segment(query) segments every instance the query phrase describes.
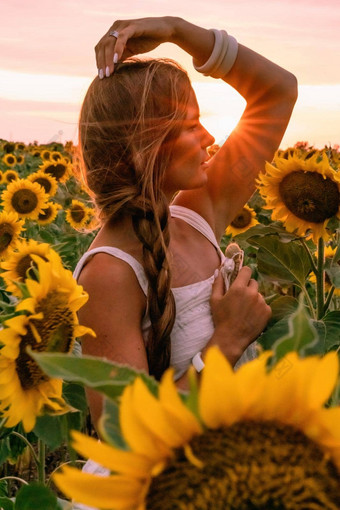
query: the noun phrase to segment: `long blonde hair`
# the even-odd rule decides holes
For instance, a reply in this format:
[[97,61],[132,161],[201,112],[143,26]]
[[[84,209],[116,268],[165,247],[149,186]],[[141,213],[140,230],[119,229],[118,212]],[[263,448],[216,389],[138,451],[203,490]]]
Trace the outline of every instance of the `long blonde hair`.
[[185,115],[191,89],[190,81],[185,71],[176,63],[168,59],[146,60],[130,59],[117,65],[113,76],[100,80],[96,77],[89,88],[82,106],[79,124],[79,137],[82,161],[86,176],[86,180],[102,220],[117,219],[127,215],[131,216],[134,230],[143,247],[143,264],[149,285],[147,299],[152,328],[146,346],[150,373],[158,379],[170,363],[170,335],[175,317],[175,305],[171,287],[171,275],[168,248],[170,239],[168,222],[169,210],[166,198],[161,188],[165,173],[171,160],[173,144],[180,131]]

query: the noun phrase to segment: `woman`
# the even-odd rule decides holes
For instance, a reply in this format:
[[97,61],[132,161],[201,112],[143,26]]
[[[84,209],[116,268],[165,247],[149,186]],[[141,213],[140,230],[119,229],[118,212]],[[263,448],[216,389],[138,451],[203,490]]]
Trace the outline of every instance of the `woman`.
[[[179,18],[165,17],[116,21],[95,47],[99,77],[92,82],[83,104],[80,119],[80,142],[87,182],[101,216],[102,226],[89,251],[78,264],[75,274],[90,296],[87,305],[80,310],[80,322],[96,331],[97,339],[84,338],[83,353],[103,357],[147,371],[159,379],[169,364],[173,365],[179,387],[186,388],[186,372],[192,360],[198,371],[204,366],[204,353],[210,345],[217,344],[233,365],[263,330],[270,316],[270,312],[248,267],[243,267],[226,294],[219,269],[223,260],[218,244],[226,228],[253,193],[255,180],[267,160],[271,160],[283,136],[297,96],[296,80],[293,75],[237,42],[224,31],[203,29]],[[191,55],[197,71],[223,80],[234,88],[246,99],[247,105],[238,125],[218,152],[208,161],[207,149],[215,140],[200,123],[198,105],[187,75],[177,64],[166,61],[137,61],[127,59],[149,51],[165,42],[174,43]],[[93,391],[89,396],[92,418],[96,423],[101,411],[101,400]]]

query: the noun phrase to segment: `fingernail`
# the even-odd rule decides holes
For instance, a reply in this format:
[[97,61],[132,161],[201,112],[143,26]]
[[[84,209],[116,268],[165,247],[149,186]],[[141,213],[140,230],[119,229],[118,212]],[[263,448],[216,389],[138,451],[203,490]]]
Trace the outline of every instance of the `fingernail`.
[[118,61],[118,53],[114,53],[113,62],[115,65]]
[[98,74],[100,79],[103,79],[104,76],[103,69],[99,69],[99,70]]
[[110,76],[110,69],[108,65],[106,68],[106,74],[105,72],[107,78],[108,77]]
[[216,280],[219,274],[219,269],[216,269],[214,273],[214,282]]

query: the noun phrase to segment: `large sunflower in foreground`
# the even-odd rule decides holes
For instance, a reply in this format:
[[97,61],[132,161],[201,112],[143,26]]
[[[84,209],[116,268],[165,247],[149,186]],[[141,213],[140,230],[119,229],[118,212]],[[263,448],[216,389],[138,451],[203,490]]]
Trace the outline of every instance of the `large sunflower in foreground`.
[[[169,369],[161,380],[158,397],[153,396],[139,377],[123,391],[120,403],[120,426],[127,448],[123,450],[75,432],[73,446],[82,456],[90,458],[109,470],[107,476],[99,476],[68,467],[54,477],[56,484],[67,496],[85,504],[103,509],[128,510],[171,510],[188,509],[192,510],[301,509],[335,510],[340,508],[340,408],[323,408],[338,380],[339,366],[336,352],[328,354],[323,358],[311,357],[301,360],[295,352],[289,353],[271,371],[267,371],[268,352],[241,367],[235,372],[216,346],[207,351],[199,390],[192,389],[189,399],[182,400],[173,381],[173,370]],[[188,407],[197,408],[194,415]]]
[[321,238],[328,239],[326,227],[328,220],[334,216],[340,217],[339,205],[340,201],[340,174],[333,170],[325,153],[320,154],[317,152],[309,158],[301,157],[295,154],[288,155],[287,159],[283,157],[276,157],[272,164],[266,163],[266,172],[258,177],[259,192],[266,202],[264,209],[273,209],[272,219],[281,221],[289,232],[295,232],[299,235],[305,235],[307,231],[312,230],[308,237],[312,237],[315,243]]
[[11,182],[3,192],[2,195],[2,202],[5,210],[9,212],[15,212],[22,218],[36,220],[39,214],[43,209],[48,197],[41,186],[37,183],[33,183],[27,179],[21,179]]
[[256,214],[254,210],[248,206],[246,204],[239,212],[225,231],[225,234],[231,234],[233,237],[245,231],[259,223],[256,218]]
[[[0,276],[4,279],[6,286],[6,290],[19,297],[21,297],[21,292],[15,282],[24,283],[25,279],[29,277],[34,279],[35,277],[34,268],[38,268],[36,262],[33,260],[32,255],[38,256],[47,261],[52,250],[51,246],[47,243],[40,243],[33,239],[17,241],[15,249],[11,251],[5,261],[0,263],[0,267],[3,271]],[[53,256],[59,258],[55,251]]]
[[76,313],[87,300],[88,296],[74,279],[71,272],[63,267],[57,254],[51,250],[48,261],[44,261],[40,256],[31,255],[38,268],[39,280],[27,279],[26,284],[30,297],[22,300],[16,307],[16,312],[26,312],[4,322],[4,328],[0,332],[0,409],[2,417],[6,419],[5,427],[13,427],[21,421],[26,432],[32,430],[35,424],[36,417],[45,412],[50,413],[62,413],[68,409],[62,397],[62,381],[50,378],[44,374],[36,363],[31,357],[27,349],[40,352],[58,352],[67,353],[71,351],[76,337],[82,336],[86,333],[93,334],[92,330],[79,325]]
[[5,259],[8,253],[16,244],[19,237],[20,233],[23,229],[23,221],[19,219],[18,215],[15,213],[2,211],[0,214],[0,260]]

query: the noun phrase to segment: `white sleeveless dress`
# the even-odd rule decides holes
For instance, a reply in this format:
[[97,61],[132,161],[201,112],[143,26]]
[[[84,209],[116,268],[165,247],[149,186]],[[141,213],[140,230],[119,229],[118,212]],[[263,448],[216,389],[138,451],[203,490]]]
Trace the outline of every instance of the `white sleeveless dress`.
[[[188,369],[195,354],[203,349],[213,335],[214,327],[210,307],[210,299],[214,275],[207,279],[185,286],[172,289],[176,305],[176,316],[171,335],[171,356],[170,365],[175,369],[175,380],[179,379]],[[129,264],[134,271],[143,292],[147,295],[148,283],[143,267],[135,258],[120,249],[109,246],[103,246],[87,251],[80,259],[74,271],[74,278],[78,278],[83,267],[90,257],[97,253],[107,253],[123,260]],[[182,219],[197,230],[211,242],[216,249],[223,263],[225,257],[219,246],[212,229],[205,219],[196,212],[181,206],[171,205],[170,210],[171,216]],[[83,471],[100,475],[107,475],[109,471],[90,460],[84,466]],[[244,363],[256,357],[255,341],[246,350],[236,364],[235,369]],[[146,342],[150,325],[150,321],[147,310],[141,324],[143,336]],[[74,506],[74,510],[98,510],[82,505]]]

